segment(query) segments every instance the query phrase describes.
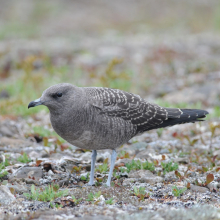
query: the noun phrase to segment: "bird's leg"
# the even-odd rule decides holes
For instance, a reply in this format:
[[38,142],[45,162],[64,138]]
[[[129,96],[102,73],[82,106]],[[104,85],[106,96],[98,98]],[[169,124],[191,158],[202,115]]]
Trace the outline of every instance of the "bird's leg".
[[92,151],[91,162],[91,169],[90,176],[90,180],[88,184],[89,185],[93,185],[94,183],[94,172],[95,164],[97,153],[97,151],[95,150]]
[[111,181],[111,177],[113,172],[114,167],[116,158],[117,158],[117,153],[115,149],[112,150],[111,158],[110,171],[108,177],[108,179],[106,183],[107,186],[110,186]]

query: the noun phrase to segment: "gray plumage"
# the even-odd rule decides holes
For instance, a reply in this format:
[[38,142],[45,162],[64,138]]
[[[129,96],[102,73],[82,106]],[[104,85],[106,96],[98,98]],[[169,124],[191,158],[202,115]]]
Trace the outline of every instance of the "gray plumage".
[[[55,131],[63,138],[70,143],[81,148],[94,150],[92,160],[95,160],[96,156],[96,150],[103,149],[115,149],[125,143],[133,137],[146,131],[158,128],[170,126],[177,124],[200,121],[209,113],[203,110],[191,109],[184,109],[164,108],[146,101],[137,95],[116,89],[93,87],[79,87],[66,83],[62,83],[50,87],[42,93],[41,98],[30,103],[28,107],[33,107],[42,104],[48,107],[50,112],[50,117],[51,123]],[[90,185],[94,183],[92,177],[90,179]],[[108,179],[107,185],[110,185],[110,180]],[[116,158],[112,158],[113,164]],[[116,157],[116,153],[114,150],[114,157]],[[94,168],[90,174],[94,173]],[[111,164],[111,168],[115,166]],[[110,168],[110,176],[111,172]]]

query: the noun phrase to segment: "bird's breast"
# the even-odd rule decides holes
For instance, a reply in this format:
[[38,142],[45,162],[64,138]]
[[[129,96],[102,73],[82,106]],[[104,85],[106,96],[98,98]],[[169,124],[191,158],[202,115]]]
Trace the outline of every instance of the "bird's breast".
[[75,139],[71,139],[70,142],[72,144],[80,148],[87,148],[92,145],[93,145],[92,142],[93,138],[92,137],[92,132],[90,131],[84,131],[79,137]]

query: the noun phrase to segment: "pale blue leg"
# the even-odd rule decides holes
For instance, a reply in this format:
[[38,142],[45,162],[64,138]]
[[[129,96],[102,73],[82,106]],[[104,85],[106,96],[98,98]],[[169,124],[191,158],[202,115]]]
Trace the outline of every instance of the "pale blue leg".
[[111,181],[111,177],[113,172],[114,167],[117,156],[117,153],[115,149],[113,149],[112,152],[111,158],[110,171],[108,177],[108,179],[106,183],[107,186],[110,186]]
[[90,180],[88,184],[89,185],[93,185],[94,183],[94,172],[95,164],[97,153],[97,151],[95,150],[92,151],[91,162],[91,169],[90,176]]

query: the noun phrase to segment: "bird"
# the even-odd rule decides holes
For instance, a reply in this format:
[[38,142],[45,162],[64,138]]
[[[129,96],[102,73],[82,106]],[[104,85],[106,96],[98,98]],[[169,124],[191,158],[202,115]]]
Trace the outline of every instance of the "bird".
[[50,120],[53,128],[58,135],[71,144],[80,148],[92,150],[90,179],[88,183],[89,186],[94,185],[94,172],[97,150],[106,149],[112,149],[110,169],[106,185],[110,186],[114,166],[117,156],[116,149],[127,142],[135,136],[150,130],[186,123],[203,121],[208,112],[204,110],[196,109],[167,108],[148,102],[138,95],[117,89],[101,87],[78,87],[72,84],[66,83],[59,83],[48,88],[43,92],[41,97],[29,103],[28,108],[43,105],[49,109],[50,115]]

